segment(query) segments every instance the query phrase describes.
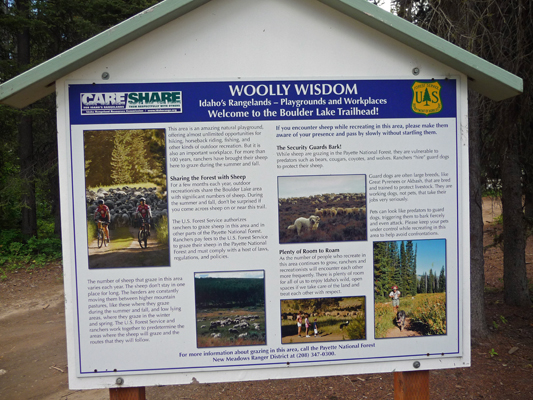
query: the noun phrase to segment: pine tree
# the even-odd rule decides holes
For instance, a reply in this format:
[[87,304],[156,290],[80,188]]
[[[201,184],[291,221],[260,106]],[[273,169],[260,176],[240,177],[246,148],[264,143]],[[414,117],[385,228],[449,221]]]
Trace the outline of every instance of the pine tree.
[[147,181],[149,176],[149,166],[146,149],[147,147],[147,143],[144,131],[140,130],[131,130],[130,141],[131,139],[129,154],[132,163],[131,167],[132,171],[132,178],[131,182],[135,183]]
[[408,292],[409,283],[408,274],[408,263],[405,245],[405,243],[403,240],[400,245],[400,281],[396,284],[400,287],[400,291],[405,294]]
[[422,101],[426,103],[425,106],[428,106],[428,102],[432,101],[431,100],[427,87],[424,92],[423,100]]
[[84,131],[84,150],[86,173],[86,187],[108,186],[112,184],[111,169],[112,154],[114,147],[115,131]]
[[420,289],[419,293],[423,293],[423,294],[427,293],[427,279],[428,281],[427,273],[425,272],[421,275],[420,284]]
[[414,283],[414,287],[411,293],[413,297],[417,292],[417,246],[416,244],[415,249],[413,256],[413,265],[411,273],[412,273],[412,278]]
[[446,279],[445,270],[444,266],[442,266],[439,277],[439,292],[446,292]]
[[131,131],[124,130],[122,131],[116,131],[115,134],[114,146],[112,154],[111,168],[111,175],[114,184],[118,184],[133,183],[133,164],[134,160],[129,156],[130,152],[129,148],[131,145]]
[[385,251],[384,246],[385,242],[375,242],[373,248],[374,260],[373,258],[374,270],[374,289],[376,298],[384,296],[383,285],[384,273],[385,275],[384,257]]
[[376,242],[374,245],[374,269],[375,291],[376,298],[386,298],[388,295],[389,284],[391,280],[392,272],[390,255],[387,242]]
[[413,251],[413,241],[407,241],[405,248],[405,256],[404,277],[403,281],[404,287],[404,293],[406,294],[415,295],[417,287],[415,263],[415,257]]
[[428,280],[428,284],[427,293],[434,293],[434,276],[432,268],[431,270],[430,268]]
[[388,251],[388,266],[386,280],[387,297],[391,289],[392,285],[397,284],[397,279],[399,258],[399,254],[397,244],[396,242],[389,242],[387,247]]

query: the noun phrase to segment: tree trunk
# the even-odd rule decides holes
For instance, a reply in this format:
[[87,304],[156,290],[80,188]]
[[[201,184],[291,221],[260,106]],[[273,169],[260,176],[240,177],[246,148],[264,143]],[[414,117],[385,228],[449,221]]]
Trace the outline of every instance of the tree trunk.
[[[37,223],[36,210],[33,142],[32,118],[25,110],[18,125],[20,172],[22,191],[21,197],[22,219],[21,230],[24,240],[37,235]],[[30,37],[29,26],[22,26],[17,36],[17,61],[20,68],[23,69],[30,64]],[[29,0],[16,0],[17,11],[23,18],[29,18]]]
[[506,304],[527,307],[531,306],[527,283],[527,274],[525,260],[525,247],[526,243],[525,224],[522,201],[521,169],[518,157],[518,133],[515,125],[514,132],[509,132],[507,147],[503,153],[501,163],[502,189],[503,227],[504,237],[504,300]]
[[529,184],[523,186],[525,186],[525,194],[524,196],[525,200],[524,207],[526,220],[528,225],[531,226],[533,225],[533,194],[531,186],[531,183],[527,183]]
[[471,309],[471,334],[473,338],[482,338],[488,336],[489,331],[487,327],[484,304],[485,275],[484,270],[483,237],[482,199],[481,178],[481,132],[479,124],[479,94],[469,91],[469,176],[470,180],[469,184],[470,198],[470,283],[471,297],[470,301]]

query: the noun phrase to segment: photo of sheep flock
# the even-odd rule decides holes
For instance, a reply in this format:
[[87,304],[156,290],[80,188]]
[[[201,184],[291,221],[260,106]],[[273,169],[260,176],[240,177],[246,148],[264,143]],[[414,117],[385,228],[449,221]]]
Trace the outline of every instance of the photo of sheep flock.
[[316,342],[352,340],[361,340],[366,339],[366,331],[365,296],[351,297],[319,298],[281,300],[281,322],[282,344],[309,342]]
[[362,241],[367,240],[366,198],[366,175],[327,175],[323,176],[296,176],[278,177],[279,244],[290,243],[323,242]]
[[195,274],[195,295],[197,344],[198,348],[235,346],[266,345],[265,286],[264,271],[235,271],[233,272],[208,272]]

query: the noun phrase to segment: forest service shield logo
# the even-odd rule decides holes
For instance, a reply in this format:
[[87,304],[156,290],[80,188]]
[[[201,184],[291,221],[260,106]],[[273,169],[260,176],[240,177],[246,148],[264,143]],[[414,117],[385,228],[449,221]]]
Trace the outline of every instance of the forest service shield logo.
[[412,109],[415,113],[423,114],[427,115],[437,113],[441,111],[443,107],[442,100],[440,96],[441,85],[437,82],[429,82],[425,83],[419,82],[415,82],[412,87],[413,92]]

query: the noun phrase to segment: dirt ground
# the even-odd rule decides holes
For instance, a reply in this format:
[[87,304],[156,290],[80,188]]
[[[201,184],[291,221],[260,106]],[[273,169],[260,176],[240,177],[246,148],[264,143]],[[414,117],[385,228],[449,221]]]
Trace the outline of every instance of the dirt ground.
[[[99,400],[110,399],[108,390],[72,391],[68,389],[65,329],[61,266],[53,265],[40,270],[8,274],[7,279],[0,282],[0,400],[42,399],[47,400]],[[432,399],[496,399],[531,400],[533,390],[533,307],[528,309],[510,307],[503,304],[502,255],[500,246],[488,247],[485,256],[486,280],[487,291],[485,301],[487,319],[491,329],[490,338],[472,344],[472,367],[430,371],[430,395]],[[288,399],[295,398],[336,400],[345,399],[394,399],[393,373],[383,374],[355,375],[233,383],[205,384],[146,388],[148,400],[181,399],[234,399],[238,398],[263,399]],[[484,205],[485,245],[491,244],[495,235],[501,232],[501,227],[492,222],[499,212],[499,204],[486,199]],[[533,279],[533,238],[529,238],[526,253],[529,280]]]
[[137,238],[138,230],[130,227],[131,242],[127,246],[115,247],[113,239],[113,231],[110,232],[111,243],[107,246],[98,247],[96,238],[89,246],[89,268],[93,269],[100,268],[109,268],[143,266],[170,266],[168,245],[161,245],[156,239],[157,232],[153,229],[152,235],[148,238],[146,248],[141,248]]
[[401,337],[406,337],[421,336],[421,333],[416,330],[410,318],[406,318],[405,321],[405,326],[401,331],[397,325],[393,328],[389,329],[385,335],[386,338]]

